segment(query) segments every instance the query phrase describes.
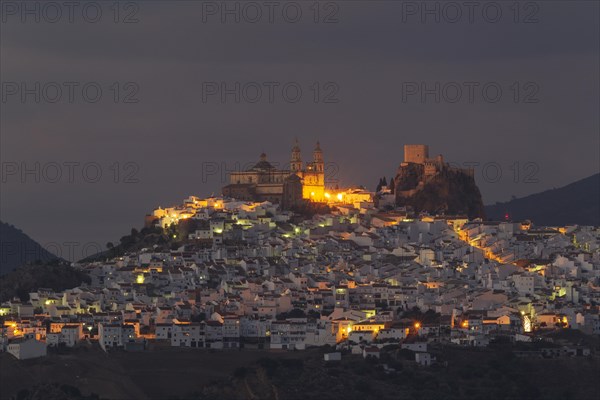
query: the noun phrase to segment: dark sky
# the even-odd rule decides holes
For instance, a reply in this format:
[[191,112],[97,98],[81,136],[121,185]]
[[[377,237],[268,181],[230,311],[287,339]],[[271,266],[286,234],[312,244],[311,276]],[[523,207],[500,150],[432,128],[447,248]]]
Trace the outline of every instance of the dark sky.
[[[19,227],[42,244],[75,242],[81,245],[113,241],[143,223],[143,216],[155,207],[175,204],[188,195],[206,196],[220,191],[226,171],[254,162],[263,150],[273,162],[287,163],[294,138],[299,137],[305,161],[319,139],[328,165],[328,179],[343,184],[361,184],[373,189],[380,175],[392,176],[403,157],[403,144],[429,143],[431,155],[442,153],[448,162],[476,162],[476,178],[487,205],[566,184],[599,171],[599,7],[597,1],[556,1],[522,2],[516,10],[513,1],[475,2],[472,20],[468,8],[458,3],[463,17],[453,23],[457,8],[441,8],[439,23],[433,15],[418,14],[425,8],[442,7],[446,2],[358,1],[319,2],[319,23],[315,23],[315,1],[277,2],[271,24],[266,2],[236,2],[242,10],[238,24],[231,15],[220,15],[224,2],[179,1],[122,3],[117,24],[111,2],[96,2],[103,13],[94,24],[95,7],[90,6],[84,19],[81,1],[70,22],[69,10],[61,7],[62,17],[55,23],[56,10],[42,9],[44,2],[27,3],[39,9],[39,23],[33,15],[21,15],[23,3],[3,2],[1,32],[1,152],[2,166],[1,219]],[[234,95],[207,94],[212,81],[231,89],[240,82],[240,103],[235,103]],[[433,94],[406,93],[410,89],[431,89]],[[257,4],[263,15],[260,21],[252,24]],[[96,84],[102,89],[102,97],[93,104]],[[297,7],[303,12],[298,22],[292,23]],[[303,91],[297,102],[292,102],[297,86]],[[39,173],[21,175],[24,169],[35,170],[39,162]],[[269,102],[269,81],[274,88],[273,101]],[[436,82],[439,86],[439,102],[434,101]],[[70,100],[68,85],[77,85]],[[253,103],[258,85],[263,94]],[[94,183],[98,167],[103,175]],[[57,164],[63,174],[56,179]],[[55,86],[63,88],[59,98]]]

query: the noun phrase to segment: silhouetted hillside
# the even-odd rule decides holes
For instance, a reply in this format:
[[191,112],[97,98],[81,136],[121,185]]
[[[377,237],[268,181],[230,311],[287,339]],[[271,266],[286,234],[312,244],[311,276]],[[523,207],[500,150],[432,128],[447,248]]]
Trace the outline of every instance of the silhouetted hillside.
[[67,261],[56,259],[45,263],[37,262],[21,266],[14,270],[7,273],[0,277],[0,302],[6,301],[16,297],[20,298],[23,301],[29,301],[29,293],[42,288],[49,288],[57,292],[73,288],[79,286],[83,283],[91,283],[90,277],[84,272],[71,267]]
[[18,267],[27,263],[38,261],[46,262],[57,259],[55,255],[49,252],[38,243],[12,225],[0,221],[0,275],[11,271]]
[[600,225],[600,174],[596,174],[587,178],[575,182],[561,188],[549,190],[522,198],[486,206],[485,211],[488,219],[503,219],[507,212],[511,219],[516,221],[528,219],[538,225],[544,225],[557,226],[574,224],[583,225]]

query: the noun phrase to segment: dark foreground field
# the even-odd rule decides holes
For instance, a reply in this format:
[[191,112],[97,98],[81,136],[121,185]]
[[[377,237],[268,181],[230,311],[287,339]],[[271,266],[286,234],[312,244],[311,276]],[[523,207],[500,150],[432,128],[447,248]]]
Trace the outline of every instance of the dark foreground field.
[[175,348],[167,348],[163,350],[139,353],[130,353],[118,352],[106,354],[98,347],[92,347],[65,354],[50,354],[47,358],[19,361],[7,353],[0,353],[0,400],[9,399],[22,389],[31,387],[37,383],[56,382],[76,387],[84,394],[94,393],[105,399],[163,399],[174,398],[192,393],[202,387],[218,380],[227,379],[237,368],[250,365],[262,357],[283,358],[297,358],[307,356],[311,353],[274,352],[256,351],[251,350],[231,352],[187,351]]
[[[322,349],[299,352],[276,352],[252,350],[224,352],[195,351],[167,348],[141,353],[105,353],[95,346],[64,354],[54,354],[39,360],[18,361],[7,354],[0,354],[0,391],[2,399],[9,399],[24,389],[29,389],[29,393],[19,399],[52,400],[78,400],[93,393],[104,399],[300,400],[431,399],[542,400],[600,399],[600,360],[597,356],[559,359],[524,359],[515,357],[510,347],[493,347],[485,350],[453,347],[438,347],[430,350],[442,362],[429,368],[415,366],[411,353],[393,346],[383,351],[381,360],[364,360],[361,356],[345,354],[341,362],[325,364]],[[48,395],[47,387],[39,384],[54,382],[78,388],[82,395]]]

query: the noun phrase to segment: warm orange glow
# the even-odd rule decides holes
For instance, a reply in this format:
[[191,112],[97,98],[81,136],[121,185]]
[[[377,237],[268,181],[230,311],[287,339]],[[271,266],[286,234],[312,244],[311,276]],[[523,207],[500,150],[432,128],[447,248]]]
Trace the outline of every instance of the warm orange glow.
[[419,322],[415,322],[415,323],[414,325],[415,329],[419,329],[421,327],[421,323]]
[[469,326],[468,321],[466,320],[462,322],[461,325],[462,328],[468,328]]
[[530,318],[526,315],[524,315],[523,318],[523,327],[525,332],[528,333],[532,331],[532,326]]

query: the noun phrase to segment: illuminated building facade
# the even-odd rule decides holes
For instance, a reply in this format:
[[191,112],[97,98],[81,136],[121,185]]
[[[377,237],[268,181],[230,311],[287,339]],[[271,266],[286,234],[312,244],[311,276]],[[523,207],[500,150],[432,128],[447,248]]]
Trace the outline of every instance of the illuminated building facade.
[[239,200],[256,201],[267,201],[280,204],[286,209],[298,204],[303,200],[319,202],[325,201],[325,176],[323,154],[318,141],[313,152],[313,160],[305,164],[302,162],[301,151],[297,140],[291,151],[290,169],[278,169],[268,162],[266,154],[262,153],[257,164],[245,171],[231,172],[229,182],[222,190],[224,196],[231,197]]

